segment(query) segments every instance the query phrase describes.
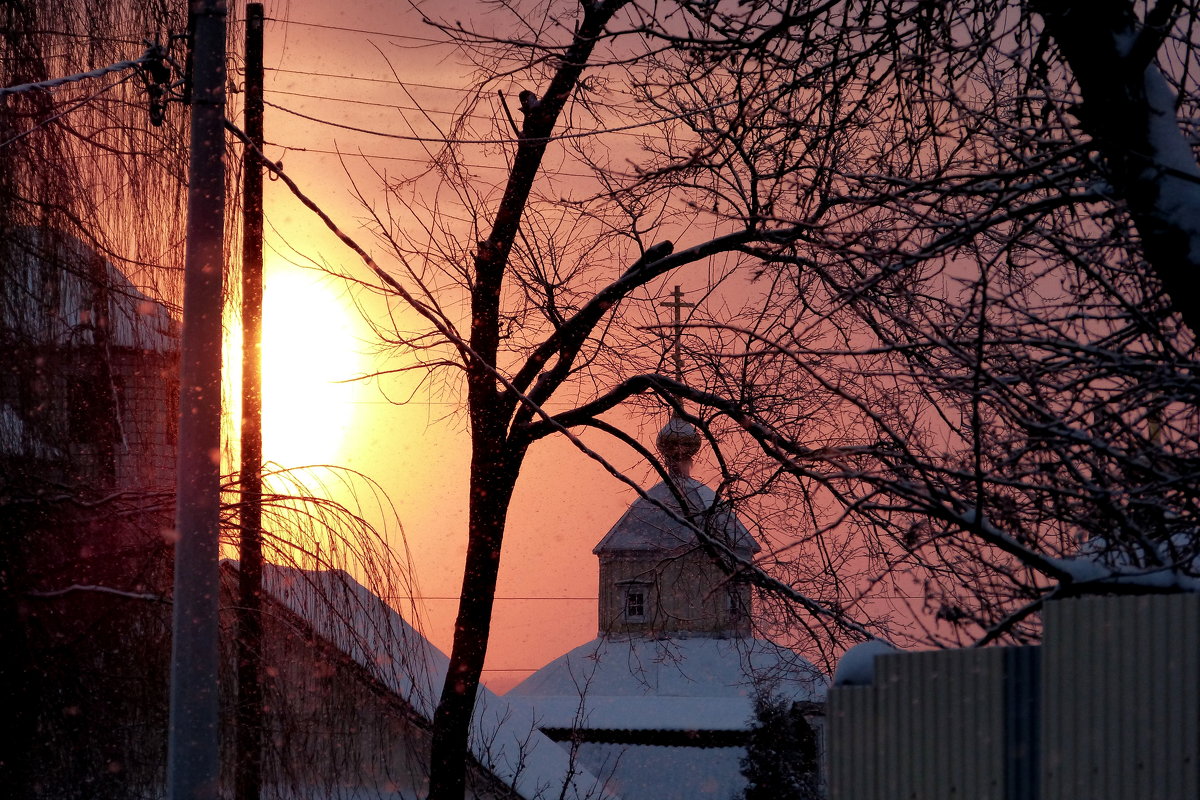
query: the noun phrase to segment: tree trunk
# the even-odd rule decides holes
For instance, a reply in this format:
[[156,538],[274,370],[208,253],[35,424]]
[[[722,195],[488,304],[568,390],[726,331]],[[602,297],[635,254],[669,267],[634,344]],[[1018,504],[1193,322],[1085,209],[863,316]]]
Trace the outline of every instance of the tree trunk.
[[541,101],[526,116],[508,179],[489,237],[480,244],[475,258],[471,303],[470,351],[466,353],[468,404],[472,427],[472,455],[468,541],[463,585],[448,672],[434,719],[430,772],[430,800],[463,800],[471,721],[488,643],[506,517],[513,490],[529,440],[511,441],[508,431],[514,400],[499,388],[496,372],[502,322],[500,312],[503,285],[509,257],[543,156],[560,113],[578,84],[604,27],[626,0],[614,0],[604,4],[583,4],[583,17]]
[[464,796],[470,727],[488,643],[506,517],[522,456],[507,454],[503,421],[491,408],[473,413],[473,454],[470,483],[469,537],[461,595],[449,667],[434,720],[429,800],[461,800]]
[[1142,240],[1143,251],[1177,312],[1194,333],[1200,333],[1200,307],[1188,301],[1194,276],[1200,266],[1200,170],[1176,119],[1173,93],[1153,60],[1161,40],[1152,28],[1154,24],[1167,25],[1171,20],[1149,20],[1150,26],[1139,24],[1129,0],[1039,0],[1031,6],[1043,17],[1046,27],[1076,79],[1083,101],[1075,111],[1082,129],[1095,141],[1109,174],[1109,180],[1125,203]]

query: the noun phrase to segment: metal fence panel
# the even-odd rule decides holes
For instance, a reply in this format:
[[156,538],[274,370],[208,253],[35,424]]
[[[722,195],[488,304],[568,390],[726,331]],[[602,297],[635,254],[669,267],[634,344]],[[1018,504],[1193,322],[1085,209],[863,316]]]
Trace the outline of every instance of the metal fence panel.
[[1042,735],[1045,751],[1043,800],[1191,800],[1200,796],[1200,606],[1200,594],[1174,594],[1113,598],[1095,597],[1066,600],[1048,604],[1045,614]]

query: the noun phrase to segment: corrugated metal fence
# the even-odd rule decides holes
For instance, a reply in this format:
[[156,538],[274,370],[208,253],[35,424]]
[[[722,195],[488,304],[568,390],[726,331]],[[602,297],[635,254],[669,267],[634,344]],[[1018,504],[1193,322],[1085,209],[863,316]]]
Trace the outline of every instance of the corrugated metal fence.
[[831,800],[1194,800],[1200,793],[1200,594],[1064,600],[1047,605],[1044,646],[908,653],[876,657],[874,685],[837,687],[829,693],[828,774]]
[[1072,800],[1076,798],[1147,800],[1200,799],[1200,594],[1113,598],[1089,598],[1050,603],[1045,612],[1043,688],[1044,800]]
[[1033,800],[1036,796],[1035,771],[1036,749],[1029,747],[1038,697],[1020,678],[1036,670],[1038,648],[997,648],[982,650],[938,651],[880,656],[876,660],[874,685],[839,687],[830,694],[829,774],[832,798],[928,800],[962,798],[985,800]]

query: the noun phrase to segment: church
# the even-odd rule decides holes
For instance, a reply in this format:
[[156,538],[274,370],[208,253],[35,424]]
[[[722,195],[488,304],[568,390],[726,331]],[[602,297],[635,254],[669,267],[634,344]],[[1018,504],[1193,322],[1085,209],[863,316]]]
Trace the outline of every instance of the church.
[[670,477],[639,497],[592,550],[599,560],[598,637],[549,662],[506,695],[529,702],[542,732],[560,744],[578,763],[626,800],[685,798],[733,798],[747,786],[740,769],[759,694],[814,711],[823,703],[827,679],[812,665],[792,651],[753,636],[751,625],[752,599],[750,587],[722,571],[700,543],[693,525],[744,560],[761,548],[735,514],[720,503],[712,489],[691,477],[692,460],[701,447],[701,437],[692,425],[674,416],[660,431],[656,443]]

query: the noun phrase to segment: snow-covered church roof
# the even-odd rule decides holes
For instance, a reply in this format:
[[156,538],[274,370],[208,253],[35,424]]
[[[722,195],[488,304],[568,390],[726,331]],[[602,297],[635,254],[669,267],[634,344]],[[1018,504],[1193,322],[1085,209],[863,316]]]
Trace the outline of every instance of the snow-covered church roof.
[[680,506],[670,487],[661,482],[646,492],[648,497],[638,497],[626,512],[593,549],[595,555],[611,552],[646,551],[669,551],[695,544],[697,540],[693,530],[659,505],[664,506],[676,515],[692,517],[693,524],[719,538],[735,550],[745,553],[759,552],[759,545],[733,513],[719,507],[713,508],[716,497],[712,489],[692,478],[677,478],[676,483],[688,504],[688,514],[680,514]]
[[[754,702],[760,694],[798,702],[822,702],[828,681],[814,666],[793,651],[750,636],[747,615],[751,602],[749,588],[732,580],[718,569],[691,569],[681,574],[664,567],[698,543],[695,530],[682,517],[744,557],[760,549],[752,536],[709,487],[690,477],[691,462],[702,441],[693,425],[675,415],[659,433],[657,444],[670,477],[637,499],[592,551],[601,558],[600,636],[545,665],[505,695],[530,703],[540,728],[627,800],[727,800],[741,795],[747,783],[739,768],[748,731],[754,726]],[[631,574],[653,576],[654,591],[629,587]],[[729,607],[711,608],[713,596],[731,598]],[[605,559],[612,554],[630,554],[630,558]],[[684,498],[681,505],[672,484]]]
[[701,437],[692,424],[673,416],[658,434],[656,443],[675,486],[686,503],[686,508],[682,510],[675,492],[666,482],[660,482],[634,501],[625,513],[593,549],[595,555],[617,552],[660,551],[668,552],[696,544],[696,533],[679,518],[686,519],[741,554],[748,555],[759,551],[760,547],[734,513],[716,502],[716,496],[712,489],[690,477],[692,458],[700,448]]
[[762,639],[694,637],[664,639],[636,637],[602,637],[575,648],[540,669],[505,695],[530,701],[542,728],[608,730],[683,731],[740,731],[751,726],[755,694],[760,688],[778,697],[799,701],[822,701],[827,680],[813,665],[794,652]]

